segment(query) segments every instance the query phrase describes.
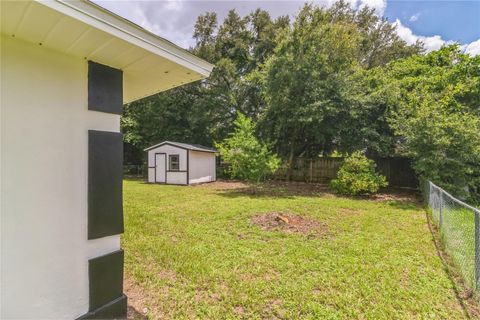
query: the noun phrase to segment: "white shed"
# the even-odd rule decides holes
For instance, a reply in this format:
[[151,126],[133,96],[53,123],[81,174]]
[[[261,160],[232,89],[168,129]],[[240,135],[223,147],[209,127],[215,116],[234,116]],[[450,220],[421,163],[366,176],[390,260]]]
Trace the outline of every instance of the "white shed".
[[165,141],[143,150],[148,152],[148,183],[155,183],[185,185],[212,182],[216,180],[216,149],[194,144],[189,144],[169,141]]
[[177,86],[207,77],[213,66],[188,52],[89,1],[50,0],[46,1],[0,1],[1,26],[0,67],[1,142],[0,147],[1,182],[0,319],[113,319],[126,318],[127,298],[123,293],[123,252],[120,245],[120,235],[123,231],[122,188],[122,166],[123,146],[120,122],[123,104]]

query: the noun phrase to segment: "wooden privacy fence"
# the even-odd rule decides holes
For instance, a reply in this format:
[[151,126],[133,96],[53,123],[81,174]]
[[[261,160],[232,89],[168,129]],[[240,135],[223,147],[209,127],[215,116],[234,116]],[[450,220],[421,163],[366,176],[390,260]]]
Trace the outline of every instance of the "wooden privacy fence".
[[[317,158],[294,158],[290,174],[290,180],[295,181],[313,182],[326,183],[335,178],[340,167],[343,162],[343,158],[339,157],[321,157]],[[374,160],[377,166],[377,171],[386,176],[390,186],[397,187],[406,187],[413,188],[417,187],[418,183],[415,173],[412,168],[410,159],[406,158],[375,158]],[[274,179],[282,180],[286,180],[288,176],[288,168],[287,164],[283,164],[273,176]]]

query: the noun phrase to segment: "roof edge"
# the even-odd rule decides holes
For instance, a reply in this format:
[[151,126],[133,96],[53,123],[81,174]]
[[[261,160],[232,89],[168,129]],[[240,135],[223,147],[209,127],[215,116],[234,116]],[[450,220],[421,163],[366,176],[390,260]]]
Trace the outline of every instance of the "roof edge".
[[146,50],[170,60],[199,73],[205,77],[208,77],[213,69],[213,65],[169,41],[112,12],[88,0],[75,1],[59,0],[53,0],[45,1],[35,0],[38,2],[53,9],[83,22],[128,42],[141,47]]
[[183,149],[186,149],[192,151],[206,152],[213,153],[217,153],[218,151],[203,149],[205,150],[198,150],[186,148],[175,143],[176,142],[168,141],[164,141],[160,143],[149,147],[142,150],[145,151],[149,151],[158,147],[165,145],[169,145]]

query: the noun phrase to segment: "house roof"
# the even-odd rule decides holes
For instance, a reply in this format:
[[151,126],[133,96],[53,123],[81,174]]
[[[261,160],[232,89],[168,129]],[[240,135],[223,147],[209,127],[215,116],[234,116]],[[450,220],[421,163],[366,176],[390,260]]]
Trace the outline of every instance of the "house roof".
[[124,104],[149,95],[208,77],[214,66],[170,42],[111,12],[89,1],[84,0],[76,1],[59,0],[41,1],[1,1],[1,33],[46,47],[67,54],[104,64],[123,71]]
[[176,142],[169,141],[165,141],[160,143],[144,149],[144,151],[148,151],[155,148],[159,147],[163,145],[169,145],[178,147],[184,149],[195,151],[205,152],[216,153],[217,149],[200,145],[196,144],[191,144]]

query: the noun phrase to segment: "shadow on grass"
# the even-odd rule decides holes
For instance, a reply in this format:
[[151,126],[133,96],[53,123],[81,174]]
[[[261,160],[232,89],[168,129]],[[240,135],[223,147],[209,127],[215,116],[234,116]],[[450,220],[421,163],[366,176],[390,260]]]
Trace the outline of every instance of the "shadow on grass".
[[339,197],[354,200],[360,200],[386,202],[391,206],[397,209],[410,210],[423,206],[417,191],[412,189],[393,188],[383,189],[380,193],[369,196],[342,196],[334,194],[327,184],[299,182],[273,181],[269,181],[256,185],[250,185],[236,181],[238,182],[221,182],[212,186],[219,196],[231,198],[247,197],[256,199],[261,198],[286,198],[288,199],[296,197]]
[[396,209],[407,210],[414,210],[419,208],[422,207],[422,203],[420,201],[408,200],[393,200],[389,201],[388,200],[388,205]]
[[326,185],[317,183],[294,182],[276,181],[268,181],[257,185],[250,185],[238,182],[230,185],[226,189],[221,183],[218,187],[213,186],[218,195],[230,198],[246,197],[253,198],[292,198],[300,196],[303,197],[318,197],[333,196]]

